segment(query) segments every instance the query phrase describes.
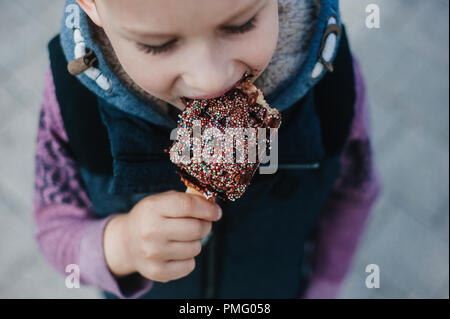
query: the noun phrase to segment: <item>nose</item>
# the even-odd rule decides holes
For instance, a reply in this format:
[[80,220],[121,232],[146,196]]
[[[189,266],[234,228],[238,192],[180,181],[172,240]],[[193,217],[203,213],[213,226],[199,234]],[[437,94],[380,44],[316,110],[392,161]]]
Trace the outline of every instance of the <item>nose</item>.
[[218,51],[206,45],[202,45],[201,48],[191,52],[191,56],[182,77],[185,88],[186,97],[200,99],[212,98],[223,95],[227,91],[232,88],[241,77],[234,64],[233,59]]

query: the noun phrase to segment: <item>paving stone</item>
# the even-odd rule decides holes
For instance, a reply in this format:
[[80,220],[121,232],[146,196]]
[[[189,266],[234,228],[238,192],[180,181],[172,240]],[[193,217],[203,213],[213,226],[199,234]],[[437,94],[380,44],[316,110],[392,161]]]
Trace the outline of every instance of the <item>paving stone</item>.
[[[34,169],[35,138],[37,130],[37,124],[38,118],[29,112],[24,111],[12,121],[1,131],[0,138],[0,148],[2,151],[2,155],[0,159],[0,183],[8,190],[28,206],[31,202],[33,193]],[[10,196],[7,193],[6,197]]]
[[23,256],[27,256],[33,253],[32,241],[30,232],[28,227],[23,220],[13,213],[0,201],[0,294],[4,297],[5,292],[20,276],[20,269],[24,267]]
[[380,174],[382,178],[384,190],[390,201],[421,223],[430,227],[435,216],[442,216],[442,201],[448,199],[449,189],[448,165],[449,161],[448,148],[441,145],[434,140],[430,139],[414,130],[403,130],[391,149],[384,154],[379,154],[379,160]]
[[2,39],[3,43],[14,44],[7,50],[0,50],[0,65],[10,68],[13,70],[24,62],[26,57],[36,45],[42,45],[47,37],[48,30],[41,23],[30,17],[28,13],[15,1],[2,1],[0,18],[3,25],[7,25],[7,28],[0,28],[0,36]]
[[442,68],[448,69],[449,57],[448,53],[449,45],[449,1],[424,1],[414,0],[420,2],[420,7],[406,20],[402,29],[393,29],[392,32],[399,30],[399,35],[396,37],[402,42],[409,46],[414,51],[421,54],[424,58],[428,58],[436,63]]
[[379,265],[382,277],[385,273],[395,286],[409,293],[413,290],[424,298],[433,294],[442,284],[442,278],[448,278],[448,243],[444,243],[441,239],[435,236],[434,232],[416,221],[406,214],[402,214],[396,213],[384,229],[379,230],[378,239],[367,242],[365,246],[361,249],[365,250],[365,261]]
[[10,94],[8,90],[6,90],[2,87],[0,87],[0,115],[1,113],[0,120],[0,132],[12,119],[23,111],[23,106]]

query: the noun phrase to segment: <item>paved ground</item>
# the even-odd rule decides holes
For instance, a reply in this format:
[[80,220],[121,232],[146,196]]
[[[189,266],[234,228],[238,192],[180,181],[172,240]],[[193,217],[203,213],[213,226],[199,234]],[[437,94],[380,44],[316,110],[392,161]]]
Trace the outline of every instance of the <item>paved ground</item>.
[[[375,0],[369,1],[341,0],[342,9],[355,55],[360,59],[367,82],[371,109],[373,138],[378,166],[383,180],[384,192],[376,206],[374,213],[340,297],[345,298],[449,298],[449,178],[449,111],[448,0]],[[66,289],[64,283],[64,277],[55,272],[39,252],[32,236],[34,227],[31,212],[33,169],[33,154],[38,112],[43,86],[43,73],[48,64],[45,45],[52,35],[58,32],[63,0],[17,0],[0,2],[0,36],[2,43],[0,54],[0,210],[0,298],[24,297],[37,298],[96,298],[100,296],[94,288]],[[378,4],[381,11],[381,29],[367,29],[365,25],[365,8],[368,3]],[[381,268],[380,289],[367,289],[364,284],[366,264],[377,264]]]

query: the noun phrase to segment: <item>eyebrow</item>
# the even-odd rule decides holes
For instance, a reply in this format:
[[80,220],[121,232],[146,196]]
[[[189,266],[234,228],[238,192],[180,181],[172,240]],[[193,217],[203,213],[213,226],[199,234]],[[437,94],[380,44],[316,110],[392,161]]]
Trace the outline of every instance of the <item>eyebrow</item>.
[[[223,22],[218,26],[222,27],[224,26],[231,21],[241,16],[250,10],[255,7],[258,7],[258,10],[262,7],[258,5],[266,2],[263,0],[257,0],[252,3],[238,12],[234,14],[230,17],[224,22]],[[133,33],[137,35],[144,36],[149,36],[157,38],[159,37],[164,38],[171,37],[175,37],[176,35],[175,34],[163,33],[153,33],[142,30],[137,30],[131,29],[123,25],[123,29],[128,32]]]

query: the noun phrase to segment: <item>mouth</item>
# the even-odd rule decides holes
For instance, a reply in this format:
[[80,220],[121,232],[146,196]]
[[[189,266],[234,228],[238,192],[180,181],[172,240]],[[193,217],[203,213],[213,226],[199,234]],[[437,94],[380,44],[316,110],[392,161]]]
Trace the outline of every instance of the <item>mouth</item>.
[[249,73],[246,72],[239,80],[230,87],[222,91],[215,94],[209,95],[190,97],[188,97],[184,96],[180,98],[183,100],[203,100],[212,99],[220,97],[224,95],[236,87],[237,87],[248,79],[253,77],[253,74]]

